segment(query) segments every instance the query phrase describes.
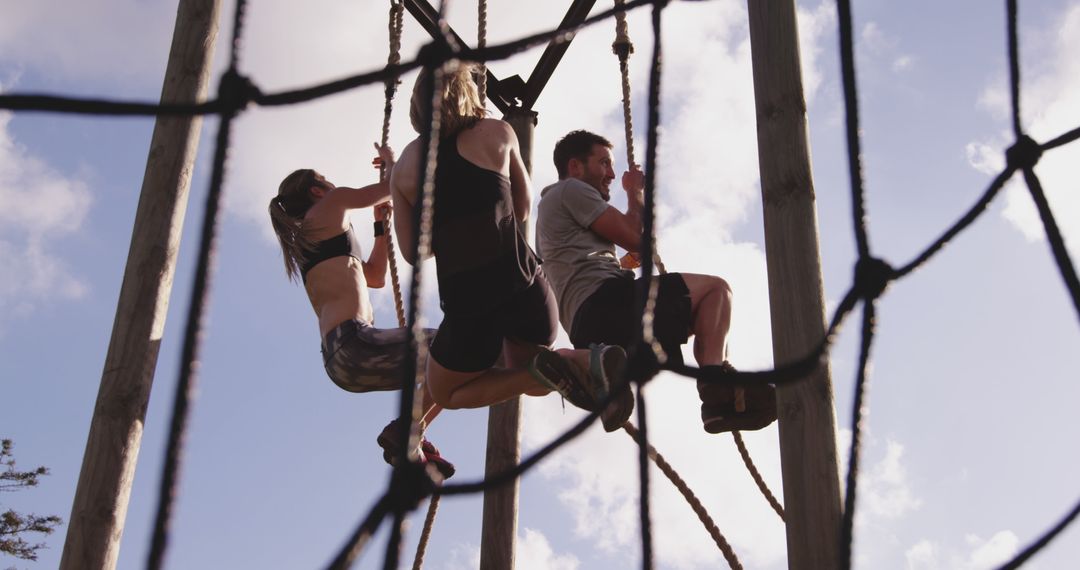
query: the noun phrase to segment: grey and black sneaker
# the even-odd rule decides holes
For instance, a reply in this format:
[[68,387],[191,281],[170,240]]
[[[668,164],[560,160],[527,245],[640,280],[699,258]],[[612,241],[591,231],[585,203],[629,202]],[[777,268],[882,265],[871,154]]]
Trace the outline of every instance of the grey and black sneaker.
[[600,363],[596,370],[587,373],[554,351],[543,348],[533,357],[527,368],[540,383],[555,391],[572,404],[587,411],[598,411],[599,405],[608,395],[608,378],[618,369],[620,375],[625,366],[626,355],[621,347],[600,345],[593,350],[601,353]]
[[629,418],[633,411],[635,403],[633,393],[630,387],[626,372],[627,359],[625,351],[620,346],[591,344],[590,349],[590,375],[601,377],[609,388],[609,392],[616,395],[601,412],[601,420],[606,432],[612,432],[620,429]]

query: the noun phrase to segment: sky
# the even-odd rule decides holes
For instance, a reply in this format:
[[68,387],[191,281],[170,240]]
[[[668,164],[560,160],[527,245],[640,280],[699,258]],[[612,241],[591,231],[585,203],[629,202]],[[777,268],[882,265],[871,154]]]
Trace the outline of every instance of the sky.
[[[917,570],[990,568],[1008,559],[1063,516],[1078,498],[1077,414],[1078,322],[1025,188],[1014,180],[976,223],[915,274],[892,285],[878,305],[855,533],[855,567]],[[374,182],[369,156],[382,121],[382,89],[375,85],[295,107],[246,110],[235,123],[216,269],[167,565],[172,568],[312,568],[326,565],[387,485],[389,473],[374,438],[398,408],[396,394],[347,394],[321,370],[317,324],[301,287],[286,280],[264,207],[283,177],[296,168],[314,167],[339,185]],[[3,495],[3,507],[68,518],[112,324],[153,121],[0,111],[0,429],[23,469],[46,464],[52,472],[36,489]],[[1005,3],[864,0],[853,7],[867,216],[872,251],[896,267],[909,262],[975,202],[999,170],[1009,139]],[[730,359],[738,369],[766,369],[772,358],[747,16],[743,2],[672,3],[664,15],[664,67],[657,183],[659,249],[669,270],[721,275],[735,290]],[[169,1],[5,2],[0,28],[0,90],[155,101],[159,95],[177,5]],[[636,449],[628,436],[594,427],[522,478],[517,568],[566,570],[640,567]],[[785,568],[784,527],[753,485],[729,436],[703,433],[692,382],[663,373],[646,387],[652,441],[698,495],[747,568]],[[250,3],[239,67],[266,93],[304,86],[383,66],[387,52],[385,3],[266,0]],[[850,285],[855,259],[834,3],[799,2],[799,29],[827,309],[830,313]],[[142,567],[146,559],[217,121],[205,120],[181,251],[118,564],[121,569]],[[609,51],[615,25],[606,21],[579,34],[536,105],[533,191],[556,180],[549,150],[563,133],[584,127],[616,142],[617,170],[625,169],[617,58]],[[1080,126],[1080,1],[1049,0],[1020,4],[1023,125],[1038,142]],[[682,498],[657,471],[652,488],[656,566],[678,570],[722,567],[724,560]],[[425,562],[433,570],[476,568],[479,552],[482,499],[474,496],[443,499]],[[1047,153],[1036,168],[1073,255],[1080,253],[1080,144]],[[475,481],[483,474],[486,410],[443,413],[427,434],[459,468],[455,481]],[[857,317],[844,328],[831,355],[842,477],[847,458],[858,339]],[[565,3],[493,1],[489,7],[489,44],[557,26]],[[582,416],[548,396],[524,401],[523,450],[536,450]],[[636,52],[631,61],[638,160],[643,160],[648,62],[652,47],[647,11],[628,18]],[[782,497],[776,425],[744,436],[766,483]],[[1030,568],[1063,568],[1080,558],[1080,530],[1073,526],[1029,563]],[[448,21],[465,39],[476,38],[475,3],[454,1]],[[491,66],[496,76],[529,76],[540,48]],[[34,569],[57,566],[67,526],[48,538]],[[399,151],[413,136],[399,95],[390,142]],[[392,295],[389,289],[372,292],[378,326],[395,323]],[[425,321],[439,323],[433,265],[425,268]],[[427,37],[407,15],[401,55],[409,60]],[[232,4],[225,2],[216,55],[216,77],[227,55]],[[381,569],[385,527],[355,567]],[[425,508],[412,517],[402,563],[410,563]],[[369,228],[370,213],[359,212],[354,222]]]

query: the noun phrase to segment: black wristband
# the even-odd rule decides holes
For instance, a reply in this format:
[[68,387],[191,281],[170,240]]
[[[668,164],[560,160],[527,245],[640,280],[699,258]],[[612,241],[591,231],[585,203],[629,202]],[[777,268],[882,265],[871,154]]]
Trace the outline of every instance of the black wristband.
[[385,234],[385,223],[379,219],[374,222],[374,236],[377,237],[381,236]]

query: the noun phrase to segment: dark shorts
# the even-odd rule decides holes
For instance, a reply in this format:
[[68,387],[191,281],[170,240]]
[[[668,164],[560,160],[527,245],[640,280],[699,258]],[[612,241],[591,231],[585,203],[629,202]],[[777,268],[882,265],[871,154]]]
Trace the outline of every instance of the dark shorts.
[[[407,328],[383,329],[375,328],[362,321],[353,319],[344,322],[328,332],[322,344],[322,351],[325,369],[332,381],[343,389],[352,392],[384,391],[401,389],[402,384],[401,369],[405,359],[407,344]],[[426,328],[426,338],[429,343],[435,331]]]
[[474,315],[445,314],[431,347],[430,356],[446,369],[461,372],[476,372],[492,368],[502,351],[504,338],[539,345],[549,346],[555,341],[558,323],[558,310],[554,296],[544,276],[540,272],[529,287],[515,294],[486,313]]
[[[575,348],[587,348],[592,343],[615,344],[627,349],[640,335],[641,323],[636,310],[638,296],[645,291],[645,279],[627,276],[608,279],[580,305],[573,320],[570,339]],[[691,295],[680,273],[669,273],[656,277],[659,283],[653,325],[654,334],[671,361],[682,363],[680,346],[688,341],[692,327]]]

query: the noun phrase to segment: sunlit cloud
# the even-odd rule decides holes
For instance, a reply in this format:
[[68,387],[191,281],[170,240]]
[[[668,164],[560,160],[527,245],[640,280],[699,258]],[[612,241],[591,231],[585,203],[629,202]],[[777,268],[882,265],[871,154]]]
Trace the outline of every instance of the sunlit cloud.
[[166,16],[175,12],[175,4],[121,0],[101,0],[89,3],[54,0],[37,0],[33,2],[10,2],[4,4],[4,16],[0,21],[0,53],[4,54],[4,64],[16,67],[33,68],[47,76],[75,80],[101,93],[116,86],[116,79],[151,85],[163,76],[172,32],[172,17]]
[[76,299],[85,295],[88,286],[68,269],[68,263],[56,252],[57,242],[80,228],[92,201],[91,193],[84,182],[58,172],[15,140],[9,131],[12,114],[0,112],[0,229],[0,263],[5,269],[0,280],[0,315],[26,315],[42,304],[50,304],[59,299]]
[[[1074,56],[1080,49],[1080,5],[1074,5],[1064,13],[1046,53],[1028,53],[1026,57],[1046,62],[1040,66],[1031,66],[1035,71],[1024,78],[1022,86],[1023,123],[1026,131],[1038,142],[1044,142],[1080,125],[1080,103],[1074,95],[1080,88],[1080,64]],[[1075,182],[1080,174],[1076,165],[1080,162],[1080,148],[1074,143],[1045,153],[1035,169],[1070,251],[1076,253],[1080,233],[1080,197],[1075,190]],[[1045,239],[1043,225],[1026,186],[1017,174],[1005,188],[1005,206],[1001,214],[1030,242]],[[999,158],[1013,141],[1011,133],[992,140],[968,144],[969,161],[974,168],[984,173],[1004,163],[1001,159],[991,162],[987,157],[995,153]],[[983,89],[977,104],[996,119],[1003,120],[1009,116],[1009,102],[1003,79]],[[1033,41],[1033,50],[1042,46]]]
[[1004,530],[996,533],[987,540],[973,534],[965,535],[960,543],[955,545],[943,545],[927,539],[921,540],[906,550],[905,557],[908,570],[979,570],[996,567],[1010,560],[1019,551],[1019,539],[1012,531]]

